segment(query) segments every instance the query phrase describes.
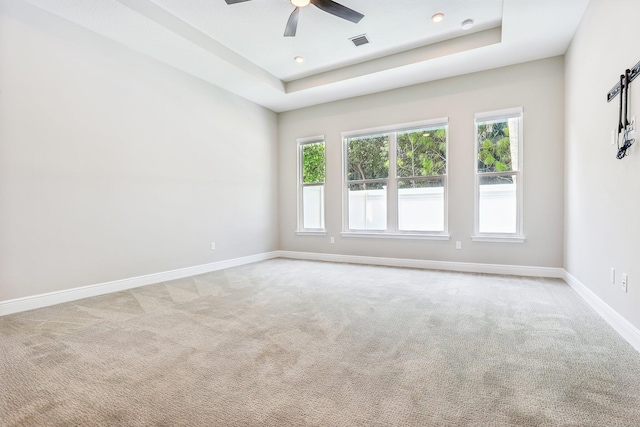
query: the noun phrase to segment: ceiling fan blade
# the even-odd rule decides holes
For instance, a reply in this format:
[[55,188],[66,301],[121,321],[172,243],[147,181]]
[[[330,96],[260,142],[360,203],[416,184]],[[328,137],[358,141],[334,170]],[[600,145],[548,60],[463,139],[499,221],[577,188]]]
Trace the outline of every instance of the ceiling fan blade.
[[284,34],[285,37],[294,37],[296,34],[297,27],[299,15],[299,7],[296,7],[292,13],[291,14],[287,22]]
[[233,4],[249,1],[251,0],[225,0],[228,5]]
[[331,0],[311,0],[312,4],[324,11],[339,17],[352,22],[357,23],[364,17],[364,15]]

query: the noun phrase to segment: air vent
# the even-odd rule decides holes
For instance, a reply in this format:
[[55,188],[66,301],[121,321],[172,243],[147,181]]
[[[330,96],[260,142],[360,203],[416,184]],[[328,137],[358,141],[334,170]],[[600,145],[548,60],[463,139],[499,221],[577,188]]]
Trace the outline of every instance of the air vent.
[[370,43],[369,39],[368,39],[366,34],[364,34],[348,39],[355,45],[353,46],[357,47]]

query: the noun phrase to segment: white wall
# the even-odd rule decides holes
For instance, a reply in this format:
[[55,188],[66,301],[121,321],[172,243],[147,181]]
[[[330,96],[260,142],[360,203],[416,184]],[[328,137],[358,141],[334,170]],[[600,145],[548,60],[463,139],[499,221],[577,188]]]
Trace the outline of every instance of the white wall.
[[[629,157],[619,161],[615,157],[617,149],[610,144],[611,132],[617,124],[619,99],[606,103],[606,95],[619,79],[620,74],[640,61],[638,26],[640,15],[640,3],[636,0],[591,0],[582,22],[566,55],[566,177],[565,269],[636,327],[640,328],[640,189],[640,147],[638,142],[632,147]],[[640,79],[630,84],[630,115],[640,115]],[[629,291],[625,295],[620,289],[620,273],[629,273]],[[618,274],[615,286],[610,280],[610,267],[615,267]],[[640,136],[637,132],[634,137],[638,140]]]
[[[0,0],[0,301],[277,250],[277,114],[184,74],[22,2]],[[218,245],[215,252],[209,248],[213,240]]]
[[[562,57],[548,59],[419,85],[372,95],[335,102],[280,114],[280,246],[282,250],[418,259],[548,267],[563,267],[563,180],[564,66]],[[439,241],[341,238],[342,215],[341,132],[443,117],[449,116],[449,221],[450,241]],[[472,242],[474,201],[474,113],[520,106],[524,108],[524,230],[528,240],[523,244]],[[296,139],[321,134],[326,136],[327,169],[326,188],[326,237],[296,236]],[[455,250],[456,240],[462,241],[462,251]],[[337,239],[335,244],[329,244],[331,235]]]

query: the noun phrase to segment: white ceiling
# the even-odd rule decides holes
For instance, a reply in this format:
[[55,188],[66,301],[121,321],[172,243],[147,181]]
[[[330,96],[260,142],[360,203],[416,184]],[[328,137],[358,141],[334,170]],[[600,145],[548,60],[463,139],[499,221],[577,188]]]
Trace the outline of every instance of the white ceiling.
[[[224,0],[24,0],[32,4],[156,59],[278,112],[419,83],[564,54],[585,10],[588,0],[337,0],[342,4],[365,15],[356,25],[310,5],[301,9],[296,37],[283,37],[285,25],[294,7],[289,0],[253,0],[228,6]],[[372,43],[356,48],[348,39],[365,33]],[[476,24],[472,30],[462,31],[461,22],[472,18]],[[430,17],[437,12],[445,13],[445,19],[436,25]],[[299,54],[306,61],[300,65],[292,59]]]

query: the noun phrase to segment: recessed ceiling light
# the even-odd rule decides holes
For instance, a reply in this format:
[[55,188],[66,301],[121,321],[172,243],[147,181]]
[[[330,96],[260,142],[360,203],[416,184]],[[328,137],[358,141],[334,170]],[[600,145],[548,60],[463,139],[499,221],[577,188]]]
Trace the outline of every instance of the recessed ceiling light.
[[307,6],[310,2],[310,0],[291,0],[291,3],[298,7],[303,7]]
[[295,56],[294,59],[295,62],[299,63],[303,63],[304,61],[304,57],[300,56]]
[[461,25],[461,26],[463,30],[467,30],[471,29],[474,25],[474,21],[472,19],[468,19],[464,21],[463,21]]
[[431,17],[432,21],[436,23],[441,22],[444,18],[444,14],[442,13],[436,13]]

